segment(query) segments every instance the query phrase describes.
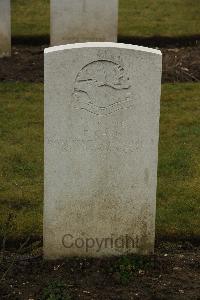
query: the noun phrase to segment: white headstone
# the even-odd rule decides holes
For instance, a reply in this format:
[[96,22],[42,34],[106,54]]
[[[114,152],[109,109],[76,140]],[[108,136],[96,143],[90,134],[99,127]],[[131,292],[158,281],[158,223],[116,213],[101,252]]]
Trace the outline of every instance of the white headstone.
[[0,57],[9,56],[11,53],[11,29],[10,10],[10,0],[0,0]]
[[51,0],[51,45],[60,45],[69,43],[86,42],[117,42],[118,20],[118,0]]
[[44,257],[51,259],[69,256],[90,256],[119,255],[123,253],[134,253],[147,254],[153,252],[154,244],[158,147],[161,75],[161,63],[162,57],[160,51],[137,46],[111,43],[85,43],[54,47],[45,50],[45,196],[44,219]]

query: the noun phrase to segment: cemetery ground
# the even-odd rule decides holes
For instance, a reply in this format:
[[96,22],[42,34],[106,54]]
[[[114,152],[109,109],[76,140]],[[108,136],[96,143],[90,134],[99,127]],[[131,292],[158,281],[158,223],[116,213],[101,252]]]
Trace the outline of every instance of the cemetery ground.
[[[199,29],[199,15],[200,3],[199,1],[185,0],[171,0],[167,1],[159,0],[154,1],[148,0],[119,0],[119,35],[123,37],[125,36],[130,37],[146,37],[144,38],[155,36],[168,37],[170,38],[179,36],[191,38],[200,34]],[[34,39],[38,37],[49,37],[50,25],[49,19],[50,17],[50,0],[45,0],[41,1],[37,0],[12,0],[12,32],[13,36],[20,38],[32,37]]]
[[1,146],[1,188],[0,192],[1,202],[1,213],[0,222],[2,247],[0,276],[1,280],[0,294],[2,299],[66,299],[64,298],[49,298],[56,293],[68,295],[68,299],[198,299],[200,290],[199,281],[200,272],[199,265],[200,258],[199,245],[200,230],[199,217],[200,174],[199,169],[200,165],[199,152],[200,142],[199,105],[200,83],[190,83],[163,84],[162,89],[158,179],[156,233],[156,248],[155,255],[147,258],[129,256],[120,258],[104,259],[71,259],[55,262],[43,262],[42,257],[42,222],[43,190],[43,83],[3,82],[0,84]]
[[1,134],[0,145],[1,149],[0,184],[0,239],[1,243],[0,268],[0,299],[46,299],[121,299],[200,299],[200,213],[199,209],[200,197],[200,159],[199,155],[200,143],[199,103],[200,97],[200,78],[199,13],[197,5],[187,0],[179,0],[169,1],[134,1],[135,9],[130,11],[133,0],[121,0],[120,5],[119,28],[119,41],[161,48],[164,55],[162,86],[159,155],[155,255],[146,258],[137,256],[124,256],[120,258],[98,259],[67,259],[63,261],[45,262],[42,258],[42,220],[43,198],[43,48],[48,46],[49,22],[49,0],[34,0],[26,1],[13,0],[13,42],[12,57],[0,59],[0,122]]
[[[198,82],[200,79],[200,45],[198,40],[184,41],[180,41],[176,39],[172,41],[166,40],[160,41],[155,38],[146,41],[147,46],[152,47],[156,44],[162,44],[159,48],[162,52],[163,56],[163,70],[162,81],[163,83],[188,82]],[[48,47],[48,44],[44,45],[31,45],[31,38],[23,44],[14,44],[12,48],[12,57],[1,59],[0,78],[1,81],[10,81],[8,82],[16,81],[33,82],[38,83],[43,82],[43,52],[45,47]],[[143,44],[143,41],[137,40],[132,42],[126,39],[121,41],[136,44]],[[177,45],[173,46],[175,42]],[[188,42],[190,46],[187,45]]]
[[[199,246],[200,228],[199,219],[200,171],[199,149],[200,145],[199,102],[200,86],[198,82],[189,82],[185,78],[176,81],[174,77],[171,84],[165,83],[162,87],[158,181],[156,231],[156,244],[155,255],[147,258],[129,256],[120,258],[102,259],[71,259],[55,262],[43,262],[42,257],[42,217],[43,195],[43,93],[42,58],[36,69],[40,69],[39,78],[32,83],[22,82],[26,80],[22,70],[27,67],[23,64],[17,78],[11,77],[0,84],[1,146],[1,186],[0,195],[1,201],[0,232],[1,244],[0,299],[199,299],[200,289],[199,279],[200,273],[200,255]],[[52,297],[59,294],[59,298]],[[197,72],[195,77],[199,78]]]

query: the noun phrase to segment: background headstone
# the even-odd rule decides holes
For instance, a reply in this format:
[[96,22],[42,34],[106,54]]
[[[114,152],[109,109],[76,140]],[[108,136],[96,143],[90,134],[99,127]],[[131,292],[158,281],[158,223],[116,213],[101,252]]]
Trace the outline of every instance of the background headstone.
[[68,256],[89,256],[118,255],[124,253],[134,253],[147,254],[153,252],[154,244],[158,147],[161,75],[161,51],[136,46],[111,43],[87,43],[54,47],[45,50],[45,196],[44,219],[44,253],[46,258],[58,258]]
[[118,0],[57,0],[51,0],[51,45],[58,45],[70,43],[85,42],[93,41],[106,42],[117,42],[118,22]]
[[0,0],[0,57],[9,56],[11,53],[11,20],[10,13],[11,15],[10,8],[10,0]]

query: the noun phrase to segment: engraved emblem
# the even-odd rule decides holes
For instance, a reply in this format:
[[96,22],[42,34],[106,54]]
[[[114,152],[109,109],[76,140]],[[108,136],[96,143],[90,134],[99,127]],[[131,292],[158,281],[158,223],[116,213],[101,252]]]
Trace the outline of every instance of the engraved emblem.
[[73,98],[79,108],[87,111],[96,115],[108,115],[122,109],[126,109],[133,106],[133,100],[131,96],[130,89],[131,87],[128,76],[125,71],[124,68],[117,63],[107,60],[97,60],[83,67],[77,75],[74,86],[73,94]]

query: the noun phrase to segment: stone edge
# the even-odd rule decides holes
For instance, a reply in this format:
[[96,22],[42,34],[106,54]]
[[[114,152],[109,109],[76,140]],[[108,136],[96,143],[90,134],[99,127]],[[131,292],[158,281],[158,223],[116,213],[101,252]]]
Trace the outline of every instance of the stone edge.
[[137,51],[148,52],[154,54],[162,55],[161,51],[156,49],[146,47],[135,45],[121,43],[105,42],[87,42],[85,43],[79,43],[62,45],[51,47],[45,48],[44,51],[45,54],[55,52],[66,50],[76,49],[87,48],[109,48],[128,49]]

